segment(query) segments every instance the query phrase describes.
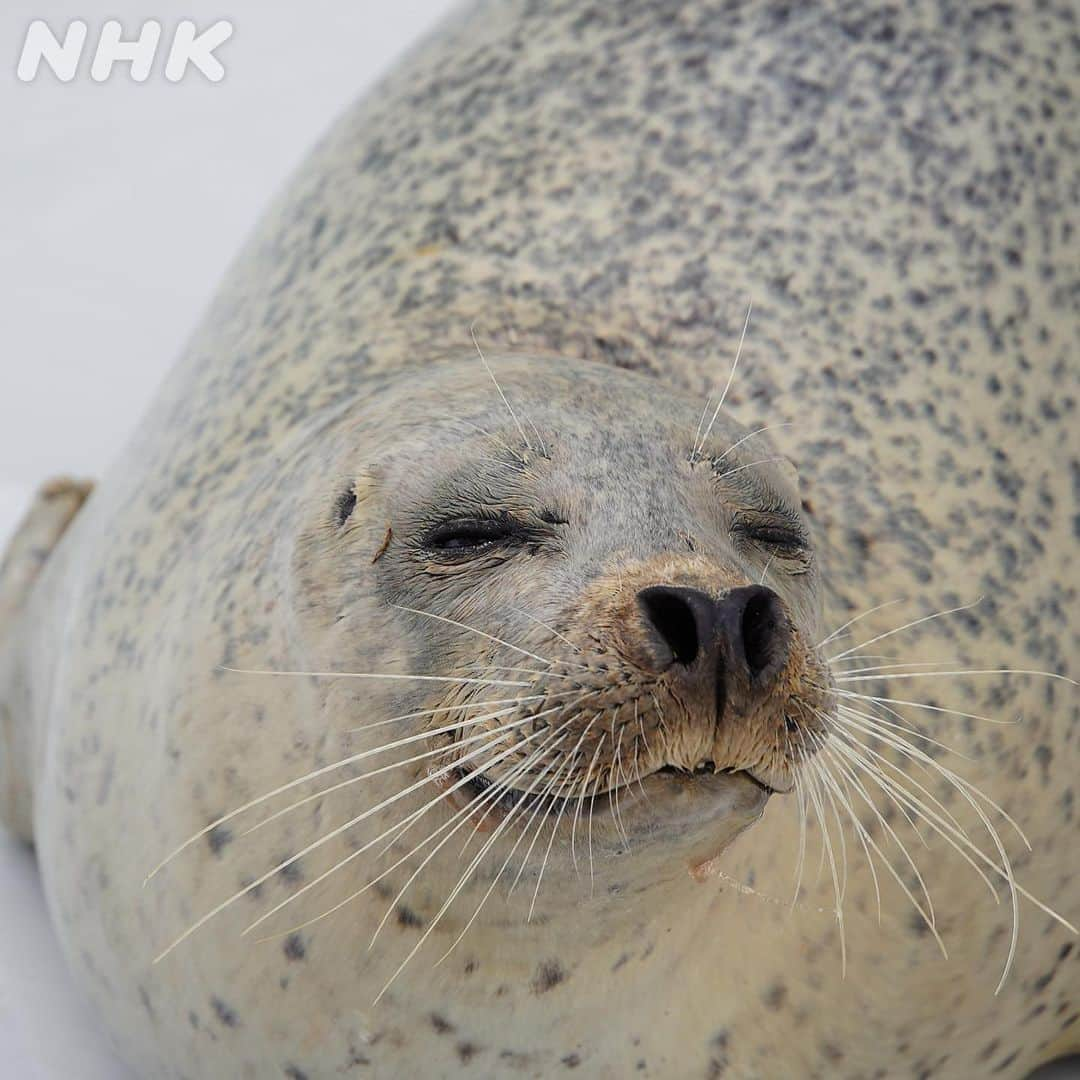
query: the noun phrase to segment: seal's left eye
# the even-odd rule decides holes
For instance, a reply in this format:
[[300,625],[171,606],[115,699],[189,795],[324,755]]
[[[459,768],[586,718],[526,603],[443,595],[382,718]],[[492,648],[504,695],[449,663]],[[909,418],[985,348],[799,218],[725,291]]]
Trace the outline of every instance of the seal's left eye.
[[460,519],[441,523],[429,531],[424,539],[425,546],[439,551],[454,552],[464,552],[515,539],[518,533],[511,522],[503,520]]
[[801,531],[785,524],[742,523],[736,526],[736,531],[749,541],[773,550],[777,554],[795,557],[805,556],[809,548],[808,540]]

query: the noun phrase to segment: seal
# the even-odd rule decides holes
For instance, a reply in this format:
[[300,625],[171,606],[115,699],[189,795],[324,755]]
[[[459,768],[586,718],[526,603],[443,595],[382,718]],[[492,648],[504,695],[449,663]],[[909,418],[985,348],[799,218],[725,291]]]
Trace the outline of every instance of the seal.
[[56,483],[31,510],[0,575],[0,790],[5,821],[35,844],[58,938],[122,1053],[146,1077],[531,1076],[1016,1076],[1080,1046],[1073,928],[1080,906],[1074,855],[1078,698],[1067,677],[1076,638],[1076,357],[1074,79],[1067,10],[1015,8],[525,3],[471,7],[444,25],[331,129],[258,229],[124,456],[96,486]]

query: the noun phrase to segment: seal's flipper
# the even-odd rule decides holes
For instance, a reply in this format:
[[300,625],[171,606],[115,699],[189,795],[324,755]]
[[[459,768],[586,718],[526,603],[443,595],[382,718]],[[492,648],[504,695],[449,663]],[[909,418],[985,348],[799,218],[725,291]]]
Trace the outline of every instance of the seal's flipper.
[[64,477],[49,481],[40,488],[30,508],[18,526],[0,562],[0,822],[27,840],[31,840],[30,757],[30,726],[20,691],[15,648],[24,636],[20,631],[20,624],[36,581],[54,549],[92,490],[92,483]]

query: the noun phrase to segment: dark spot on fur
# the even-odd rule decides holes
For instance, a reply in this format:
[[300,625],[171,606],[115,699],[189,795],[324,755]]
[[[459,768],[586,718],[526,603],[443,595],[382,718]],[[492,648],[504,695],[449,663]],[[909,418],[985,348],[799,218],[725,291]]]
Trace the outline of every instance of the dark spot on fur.
[[348,490],[339,495],[334,505],[334,519],[338,528],[342,527],[351,515],[356,506],[357,498],[355,487],[351,486]]
[[303,1071],[294,1065],[290,1064],[284,1068],[284,1075],[290,1080],[308,1080],[308,1075]]
[[283,952],[287,960],[292,961],[304,960],[306,953],[306,948],[300,933],[293,933],[288,936],[285,941],[283,947]]
[[435,1032],[441,1035],[454,1031],[454,1025],[437,1013],[430,1013],[430,1020]]
[[831,1063],[835,1064],[843,1060],[844,1056],[843,1051],[833,1043],[826,1042],[821,1044],[821,1052],[824,1058]]
[[456,1049],[459,1058],[463,1064],[467,1064],[479,1052],[479,1048],[474,1044],[468,1041],[462,1041],[457,1044]]
[[505,1049],[500,1052],[499,1057],[501,1061],[506,1062],[509,1067],[520,1070],[528,1068],[532,1062],[529,1054],[514,1050],[509,1049]]
[[215,855],[220,855],[221,851],[232,841],[233,835],[231,830],[223,826],[215,826],[207,835],[207,842],[211,851]]
[[229,1028],[236,1028],[239,1024],[239,1020],[237,1014],[234,1010],[218,997],[213,997],[211,1000],[211,1005],[215,1014],[222,1025]]
[[706,1071],[706,1076],[711,1080],[715,1080],[724,1074],[729,1063],[728,1051],[729,1041],[729,1032],[724,1028],[718,1032],[711,1041],[712,1050]]
[[467,975],[471,975],[476,971],[478,966],[476,961],[473,959],[469,959],[464,966],[464,973]]
[[786,1002],[788,994],[786,986],[782,983],[777,982],[768,988],[763,996],[764,1002],[769,1009],[776,1011],[781,1010]]
[[424,925],[423,921],[412,909],[405,905],[400,905],[397,910],[397,921],[400,926],[404,928],[418,928]]
[[1034,751],[1034,756],[1042,771],[1042,778],[1044,783],[1048,782],[1049,778],[1049,768],[1053,758],[1053,754],[1051,748],[1044,744],[1039,744]]
[[1010,1054],[995,1066],[993,1072],[996,1073],[1004,1071],[1014,1062],[1020,1052],[1017,1050]]
[[566,979],[566,974],[558,960],[548,960],[541,963],[538,967],[532,983],[532,990],[539,995],[552,990]]
[[580,1056],[576,1053],[571,1053],[564,1056],[561,1060],[562,1063],[566,1068],[571,1069],[577,1068],[581,1061]]
[[[300,882],[303,877],[303,872],[299,861],[293,861],[281,867],[277,875],[284,881],[291,884]],[[285,860],[277,860],[281,862]]]

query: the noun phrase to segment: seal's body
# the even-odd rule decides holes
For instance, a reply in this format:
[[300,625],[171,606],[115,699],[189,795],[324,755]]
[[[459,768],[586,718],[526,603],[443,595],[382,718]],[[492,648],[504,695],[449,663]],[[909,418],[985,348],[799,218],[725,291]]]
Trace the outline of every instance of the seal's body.
[[[938,834],[916,853],[949,961],[886,874],[881,927],[865,867],[845,883],[846,978],[826,868],[793,911],[786,905],[800,832],[792,800],[779,794],[704,885],[666,855],[710,815],[675,811],[674,779],[651,773],[654,818],[624,790],[629,823],[597,816],[595,866],[558,840],[545,884],[535,861],[511,899],[487,862],[444,916],[458,871],[408,877],[424,850],[323,921],[259,944],[337,904],[427,833],[373,843],[401,818],[388,799],[423,780],[424,762],[377,774],[244,833],[311,786],[209,829],[143,887],[143,878],[170,850],[232,809],[340,758],[345,732],[431,706],[410,677],[484,678],[489,700],[517,693],[544,652],[474,668],[454,620],[518,643],[569,606],[591,614],[587,631],[559,622],[574,659],[620,624],[605,597],[663,582],[771,583],[807,715],[788,729],[807,733],[832,700],[810,648],[852,615],[906,597],[906,620],[885,608],[859,623],[862,639],[983,594],[981,606],[887,640],[882,654],[1075,674],[1078,434],[1076,27],[1068,9],[937,6],[514,3],[480,5],[447,24],[331,130],[258,231],[129,449],[66,529],[81,492],[53,489],[9,557],[0,631],[1,775],[6,821],[34,838],[55,923],[72,966],[140,1076],[556,1075],[579,1067],[590,1076],[1016,1076],[1080,1043],[1074,939],[1041,910],[1022,901],[1020,947],[1008,981],[994,996],[1011,918]],[[1074,788],[1080,765],[1075,691],[1042,679],[978,677],[934,684],[932,702],[964,711],[905,714],[972,759],[960,772],[1018,819],[1033,850],[1004,833],[1022,886],[1068,919],[1080,915]],[[755,311],[726,407],[749,428],[790,422],[771,436],[801,470],[801,515],[816,539],[816,562],[732,555],[695,472],[702,406],[723,389],[748,300]],[[446,486],[470,437],[486,443],[480,501],[518,508],[525,479],[546,499],[527,533],[434,535],[417,507]],[[689,842],[695,866],[761,815],[760,788],[716,783],[707,840]],[[759,731],[725,746],[723,763],[780,792],[800,760],[762,757]],[[224,669],[375,672],[372,680],[248,675]],[[484,549],[503,577],[470,578],[454,551]],[[668,767],[721,758],[718,741],[665,752]],[[903,812],[857,808],[882,847]],[[892,700],[914,698],[921,682],[847,684]],[[556,593],[523,624],[512,613],[553,581]],[[468,340],[474,320],[510,415]],[[661,634],[687,671],[700,643]],[[310,885],[305,896],[245,937],[243,928]],[[739,468],[783,471],[744,444]],[[466,830],[429,865],[455,868]],[[647,720],[641,745],[654,747],[668,729]],[[717,458],[738,433],[721,414]],[[193,924],[199,928],[155,964],[155,955]],[[39,574],[39,534],[56,547]],[[783,476],[761,480],[787,505]],[[481,621],[496,597],[507,623]],[[950,814],[964,799],[933,787]],[[576,752],[598,733],[572,728]],[[419,942],[427,945],[374,1000]],[[350,822],[324,850],[312,842]],[[631,641],[616,652],[640,667]]]

